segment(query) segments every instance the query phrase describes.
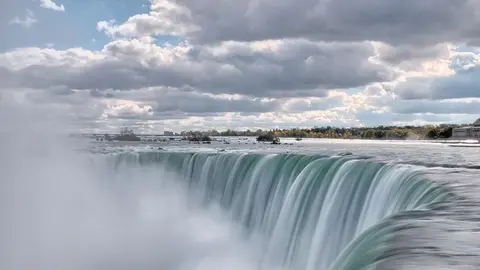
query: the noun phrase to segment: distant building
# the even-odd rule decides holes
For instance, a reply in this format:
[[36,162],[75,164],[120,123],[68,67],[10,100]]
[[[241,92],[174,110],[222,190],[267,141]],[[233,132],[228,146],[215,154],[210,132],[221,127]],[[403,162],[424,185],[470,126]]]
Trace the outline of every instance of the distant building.
[[170,131],[164,131],[164,136],[174,136],[174,132]]
[[454,128],[452,132],[452,139],[457,140],[476,139],[480,139],[480,118],[479,118],[470,126],[466,126],[462,127]]

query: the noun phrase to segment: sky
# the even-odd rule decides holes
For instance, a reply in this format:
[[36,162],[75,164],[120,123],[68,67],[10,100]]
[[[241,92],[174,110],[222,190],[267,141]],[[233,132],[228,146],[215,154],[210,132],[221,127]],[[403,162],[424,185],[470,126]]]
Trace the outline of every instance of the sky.
[[449,123],[471,123],[480,116],[480,7],[477,0],[356,0],[126,0],[0,0],[0,91],[0,99],[68,118],[76,130],[87,132],[118,131],[121,126],[129,126],[139,133],[190,130],[262,129],[325,126],[415,125]]

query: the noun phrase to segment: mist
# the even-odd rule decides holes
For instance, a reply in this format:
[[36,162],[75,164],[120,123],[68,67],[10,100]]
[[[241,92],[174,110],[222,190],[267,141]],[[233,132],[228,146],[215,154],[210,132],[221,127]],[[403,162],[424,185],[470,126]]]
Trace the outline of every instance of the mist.
[[258,269],[260,239],[244,239],[240,227],[230,221],[223,211],[215,207],[203,208],[191,203],[190,195],[174,174],[162,169],[130,168],[115,170],[87,154],[82,154],[75,150],[87,147],[84,142],[63,136],[62,128],[68,119],[54,118],[43,110],[38,110],[12,103],[8,103],[3,99],[0,105],[0,122],[5,124],[0,131],[0,149],[1,193],[0,214],[1,218],[0,237],[0,269],[7,270],[141,270],[177,269],[182,270],[199,269]]

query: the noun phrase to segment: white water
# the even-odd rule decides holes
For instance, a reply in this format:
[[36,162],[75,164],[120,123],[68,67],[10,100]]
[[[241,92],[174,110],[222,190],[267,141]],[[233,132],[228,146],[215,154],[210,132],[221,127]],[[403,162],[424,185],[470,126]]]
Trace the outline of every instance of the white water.
[[[186,194],[172,176],[162,177],[147,170],[129,170],[125,172],[115,172],[91,166],[88,159],[71,150],[77,141],[64,140],[51,134],[58,126],[45,124],[32,113],[0,106],[0,121],[6,125],[0,132],[0,196],[0,255],[0,270],[142,270],[177,269],[181,270],[256,269],[257,255],[254,240],[245,241],[235,225],[218,210],[187,206]],[[118,183],[114,188],[111,183]]]
[[[223,217],[221,212],[210,209],[192,208],[186,204],[185,192],[170,178],[163,179],[146,171],[131,171],[127,174],[113,174],[109,172],[95,172],[80,159],[58,152],[44,154],[18,151],[14,153],[2,151],[2,159],[7,166],[2,171],[2,192],[6,197],[6,202],[2,204],[2,223],[7,226],[0,234],[2,250],[9,254],[0,261],[0,268],[7,270],[47,270],[156,269],[255,269],[256,255],[251,245],[243,240],[235,225]],[[98,174],[121,183],[116,189],[98,184],[106,179],[98,179]]]
[[[443,201],[450,196],[412,168],[385,165],[348,157],[331,157],[275,154],[271,155],[246,154],[170,153],[140,152],[142,153],[114,155],[112,161],[116,168],[143,166],[142,168],[163,171],[164,166],[183,176],[186,186],[206,205],[212,202],[220,202],[221,206],[228,211],[231,218],[244,226],[247,234],[254,233],[266,236],[267,241],[263,249],[263,262],[290,269],[369,269],[374,267],[378,257],[388,250],[388,243],[394,235],[395,224],[380,225],[387,218],[400,212],[422,209],[432,203]],[[377,225],[382,227],[381,233],[367,230]]]
[[[0,270],[150,270],[280,269],[370,269],[386,249],[395,229],[394,224],[384,223],[383,219],[398,212],[412,210],[443,198],[428,181],[418,178],[407,170],[343,159],[320,159],[297,156],[199,155],[192,157],[187,154],[162,156],[164,163],[158,162],[158,154],[153,154],[154,162],[146,166],[141,162],[133,164],[122,164],[114,170],[102,161],[103,157],[95,157],[93,167],[90,159],[71,150],[75,141],[52,138],[50,132],[55,126],[41,126],[33,114],[13,120],[0,113],[0,119],[7,123],[7,129],[0,131],[1,150],[0,154],[2,179],[0,189],[2,193],[0,243]],[[208,204],[192,204],[192,195],[195,203],[200,199]],[[148,154],[146,162],[153,162]]]

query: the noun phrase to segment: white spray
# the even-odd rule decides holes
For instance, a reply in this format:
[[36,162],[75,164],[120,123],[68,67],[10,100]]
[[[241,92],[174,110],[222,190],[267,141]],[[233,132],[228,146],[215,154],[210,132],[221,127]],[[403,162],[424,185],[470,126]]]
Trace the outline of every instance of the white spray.
[[[187,205],[185,191],[173,181],[145,170],[113,173],[92,167],[86,158],[72,150],[83,146],[75,145],[78,141],[55,135],[62,130],[62,121],[46,121],[47,117],[43,114],[3,99],[0,105],[0,122],[4,124],[0,132],[0,198],[0,255],[0,270],[146,270],[173,269],[185,270],[196,269],[256,269],[256,253],[251,244],[244,241],[233,224],[225,219],[221,211],[194,209]],[[110,183],[117,183],[116,188]]]

